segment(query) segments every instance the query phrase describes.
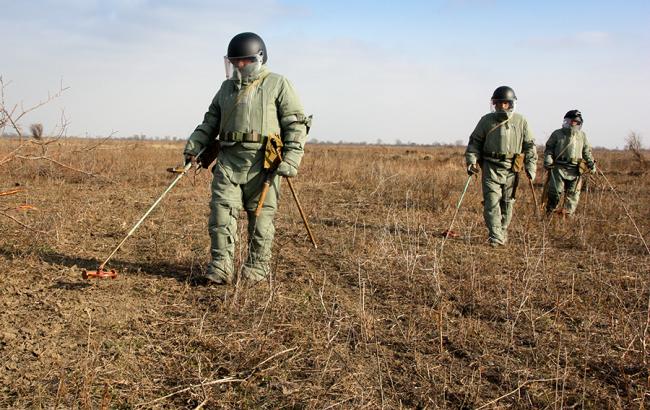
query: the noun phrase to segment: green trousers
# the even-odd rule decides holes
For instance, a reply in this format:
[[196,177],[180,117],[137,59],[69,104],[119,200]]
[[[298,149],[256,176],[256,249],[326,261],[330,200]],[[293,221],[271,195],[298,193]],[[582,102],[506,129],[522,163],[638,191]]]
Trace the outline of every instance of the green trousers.
[[515,200],[511,198],[513,186],[515,178],[515,173],[498,165],[484,161],[482,168],[482,179],[483,201],[484,208],[483,215],[489,234],[489,241],[501,244],[505,244],[507,240],[507,229],[512,218],[512,214]]
[[255,213],[265,177],[265,172],[259,172],[243,184],[234,183],[224,168],[218,162],[213,171],[214,175],[211,188],[212,194],[210,205],[211,212],[208,223],[208,227],[211,240],[211,255],[212,259],[208,269],[209,273],[213,273],[225,279],[231,280],[234,275],[234,259],[235,245],[238,239],[237,234],[237,222],[239,214],[242,208],[246,211],[248,219],[248,255],[242,270],[242,277],[253,280],[260,280],[268,275],[271,252],[275,231],[273,220],[277,208],[279,193],[280,177],[275,177],[268,192],[260,215],[256,218]]
[[559,167],[551,168],[548,192],[547,212],[552,212],[558,207],[563,193],[566,192],[564,204],[564,209],[567,214],[573,214],[577,207],[579,201],[581,184],[581,178],[577,175],[577,171],[563,169]]

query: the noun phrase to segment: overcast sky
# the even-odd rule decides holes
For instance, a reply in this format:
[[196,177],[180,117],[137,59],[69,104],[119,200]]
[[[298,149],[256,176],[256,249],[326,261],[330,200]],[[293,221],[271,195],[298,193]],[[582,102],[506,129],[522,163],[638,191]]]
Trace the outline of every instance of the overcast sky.
[[24,124],[41,121],[49,131],[55,128],[63,109],[70,122],[68,135],[103,136],[115,131],[118,137],[135,135],[187,137],[199,122],[224,77],[223,59],[230,37],[245,30],[260,33],[268,47],[270,69],[289,77],[298,91],[307,112],[315,115],[311,138],[334,141],[408,141],[422,143],[466,141],[481,115],[488,111],[490,94],[499,84],[513,86],[519,99],[517,110],[527,117],[541,145],[559,125],[566,110],[581,109],[585,119],[584,128],[594,146],[621,147],[630,131],[641,133],[646,146],[650,145],[650,1],[546,1],[524,2],[489,0],[389,1],[305,1],[251,0],[244,2],[212,0],[40,0],[28,1],[0,0],[0,35],[4,41],[0,57],[0,74],[8,84],[5,97],[8,103],[22,102],[27,106],[43,98],[63,84],[70,87],[61,98],[27,117]]

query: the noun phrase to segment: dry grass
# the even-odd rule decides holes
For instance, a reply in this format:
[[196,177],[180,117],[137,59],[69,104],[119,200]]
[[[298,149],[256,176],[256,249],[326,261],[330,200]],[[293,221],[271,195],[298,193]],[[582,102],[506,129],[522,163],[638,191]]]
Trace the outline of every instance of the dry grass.
[[[575,220],[540,222],[533,216],[530,192],[522,183],[508,246],[494,250],[486,246],[478,183],[473,182],[453,228],[463,237],[446,241],[443,260],[439,256],[443,231],[447,228],[465,178],[460,149],[417,149],[310,145],[296,185],[320,246],[316,252],[310,246],[297,211],[286,188],[278,217],[273,280],[256,286],[206,287],[195,282],[208,258],[207,220],[210,176],[206,172],[182,181],[118,254],[111,266],[121,272],[117,280],[84,282],[80,269],[94,269],[171,180],[165,169],[179,161],[182,144],[139,142],[63,140],[48,149],[50,157],[73,168],[60,167],[56,162],[15,159],[1,166],[0,191],[23,187],[25,191],[0,198],[2,210],[16,220],[0,216],[0,304],[0,407],[161,408],[509,408],[643,408],[648,398],[650,260],[637,233],[609,188],[599,178],[589,184]],[[595,154],[647,240],[650,220],[650,183],[628,166],[630,153],[602,151]],[[0,158],[6,157],[19,142],[1,140]],[[38,210],[17,211],[25,203]]]

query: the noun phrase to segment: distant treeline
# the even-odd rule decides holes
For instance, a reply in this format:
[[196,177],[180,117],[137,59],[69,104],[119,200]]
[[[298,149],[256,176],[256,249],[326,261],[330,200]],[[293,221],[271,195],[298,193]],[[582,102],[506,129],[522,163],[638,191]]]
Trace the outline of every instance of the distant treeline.
[[[314,138],[310,138],[308,141],[309,144],[354,145],[364,146],[365,145],[386,145],[403,146],[440,147],[453,147],[466,145],[466,143],[460,140],[458,140],[453,143],[433,142],[434,143],[421,144],[409,141],[404,143],[400,138],[392,142],[386,142],[381,139],[378,139],[374,142],[368,142],[364,141],[360,142],[350,142],[341,140],[337,141],[321,140]],[[121,136],[113,136],[113,139],[118,140],[134,140],[143,141],[147,140],[156,141],[185,141],[187,137],[167,136],[148,136],[144,134],[135,134],[127,137]],[[106,138],[106,136],[68,136],[68,138],[95,138],[97,139]],[[4,138],[18,138],[18,135],[10,133],[6,133],[1,135]]]
[[[386,142],[379,138],[373,142],[368,142],[364,141],[358,142],[350,142],[342,140],[337,141],[321,140],[314,138],[310,138],[307,144],[332,145],[363,146],[391,146],[414,147],[443,147],[447,148],[456,147],[466,147],[467,141],[457,140],[453,143],[445,142],[417,143],[409,141],[405,142],[399,139],[392,142]],[[144,134],[135,134],[127,137],[117,136],[113,136],[113,140],[150,141],[185,141],[187,137],[167,136],[148,136]],[[82,138],[97,139],[106,138],[106,136],[68,136],[65,138]],[[18,134],[5,133],[0,136],[2,138],[18,138]],[[599,150],[618,150],[621,148],[608,148],[596,146],[592,149]],[[539,143],[538,148],[544,150],[544,145]],[[27,135],[23,138],[29,138]],[[622,150],[629,149],[627,147]]]

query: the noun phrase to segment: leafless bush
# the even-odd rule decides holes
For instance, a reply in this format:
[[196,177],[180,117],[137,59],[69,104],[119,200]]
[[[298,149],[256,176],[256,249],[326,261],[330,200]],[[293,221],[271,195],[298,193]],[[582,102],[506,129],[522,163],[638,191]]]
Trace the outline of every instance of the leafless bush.
[[93,173],[72,166],[58,158],[53,158],[48,152],[48,147],[66,135],[68,123],[65,113],[62,113],[60,123],[55,126],[51,138],[44,138],[44,128],[42,124],[38,123],[33,124],[29,127],[32,139],[26,140],[22,130],[21,121],[29,114],[62,95],[68,88],[61,84],[57,92],[53,94],[49,93],[47,98],[27,108],[20,104],[15,104],[9,108],[6,103],[6,90],[9,83],[5,83],[0,75],[0,135],[4,134],[6,128],[13,129],[19,139],[19,145],[0,160],[0,166],[5,165],[15,159],[35,161],[46,161],[88,176],[98,176]]
[[631,132],[626,138],[626,142],[625,149],[631,151],[643,171],[647,170],[648,163],[642,151],[643,148],[642,143],[642,139],[641,135],[635,132]]
[[43,125],[39,123],[35,124],[30,125],[30,130],[33,138],[37,140],[41,140],[43,136]]
[[[20,163],[21,167],[29,163],[36,164],[35,167],[26,167],[33,170],[32,175],[49,178],[59,174],[52,171],[54,166],[71,170],[79,174],[94,177],[98,175],[78,167],[70,165],[76,155],[69,149],[57,150],[55,154],[50,153],[50,148],[65,135],[68,123],[64,113],[62,113],[60,124],[55,125],[51,138],[44,138],[44,126],[38,122],[29,126],[31,137],[26,140],[21,123],[28,115],[44,105],[61,96],[67,88],[62,85],[56,93],[52,94],[48,93],[47,98],[27,108],[21,103],[8,106],[6,100],[6,89],[9,84],[0,75],[0,136],[5,134],[6,128],[11,130],[18,136],[18,142],[14,139],[7,141],[11,149],[0,157],[0,167],[15,161]],[[0,211],[0,215],[9,219],[30,230],[40,232],[5,212]],[[27,205],[23,204],[16,209],[22,210]],[[29,205],[30,209],[35,209]]]
[[641,135],[635,132],[630,132],[630,133],[626,138],[626,142],[625,149],[630,150],[634,152],[639,152],[642,148],[642,140]]
[[[22,103],[8,106],[6,100],[6,90],[10,82],[5,83],[4,79],[0,75],[0,132],[2,135],[7,127],[12,128],[18,136],[22,143],[24,136],[22,131],[21,122],[24,117],[33,112],[39,108],[60,97],[69,87],[65,87],[61,83],[58,90],[53,94],[48,93],[48,97],[29,107],[25,108]],[[63,136],[67,125],[67,121],[63,115],[60,128],[61,130],[61,136]],[[42,135],[42,125],[41,127],[41,137]],[[35,131],[32,128],[32,133]]]

